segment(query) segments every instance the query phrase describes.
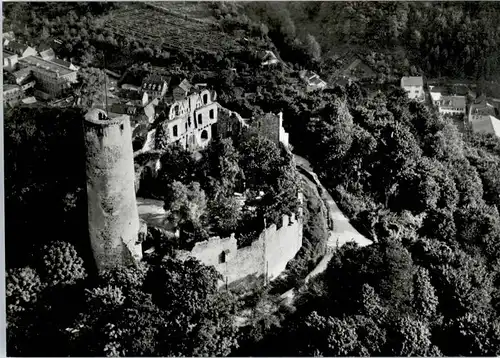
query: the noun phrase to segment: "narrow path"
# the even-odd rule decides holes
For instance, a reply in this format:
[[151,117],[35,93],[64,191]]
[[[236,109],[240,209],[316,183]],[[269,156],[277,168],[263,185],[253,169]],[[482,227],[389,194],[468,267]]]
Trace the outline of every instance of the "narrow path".
[[357,231],[350,223],[348,219],[339,208],[326,188],[322,185],[317,176],[313,171],[309,162],[304,158],[294,154],[297,167],[302,172],[306,171],[306,176],[309,180],[313,179],[314,183],[317,187],[322,199],[327,207],[329,218],[333,226],[331,230],[327,246],[332,249],[343,245],[348,242],[354,241],[361,246],[365,246],[371,244],[372,242]]
[[[312,169],[309,161],[302,157],[294,154],[296,164],[299,171],[305,179],[314,183],[317,187],[322,199],[327,207],[329,217],[333,227],[330,232],[327,244],[328,249],[327,253],[318,264],[305,278],[305,284],[313,277],[325,271],[329,262],[333,256],[333,251],[348,242],[355,242],[360,246],[365,246],[369,245],[373,242],[358,232],[350,223],[348,218],[344,215],[335,202],[330,194],[322,184]],[[291,289],[280,296],[280,301],[288,303],[292,303],[295,296],[295,289]]]

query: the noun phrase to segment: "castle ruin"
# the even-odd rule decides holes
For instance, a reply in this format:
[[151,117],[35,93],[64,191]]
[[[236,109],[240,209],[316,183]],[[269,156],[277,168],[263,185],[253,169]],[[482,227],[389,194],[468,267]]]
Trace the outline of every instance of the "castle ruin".
[[130,119],[128,115],[124,115],[114,118],[109,118],[103,110],[93,108],[84,117],[84,136],[86,152],[86,170],[89,232],[92,249],[98,270],[124,265],[131,265],[142,258],[142,250],[141,245],[138,241],[138,235],[140,227],[134,187],[135,177]]

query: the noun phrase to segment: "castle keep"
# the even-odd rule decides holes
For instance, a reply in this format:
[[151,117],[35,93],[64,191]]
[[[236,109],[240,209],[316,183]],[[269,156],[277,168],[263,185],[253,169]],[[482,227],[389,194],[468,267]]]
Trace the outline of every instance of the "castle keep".
[[129,116],[123,115],[112,119],[107,117],[104,111],[94,108],[85,115],[84,124],[84,136],[86,151],[86,166],[88,209],[89,232],[92,249],[98,270],[121,265],[131,265],[142,258],[142,251],[141,246],[138,242],[139,220],[135,194],[134,182],[135,178],[133,157],[132,138]]

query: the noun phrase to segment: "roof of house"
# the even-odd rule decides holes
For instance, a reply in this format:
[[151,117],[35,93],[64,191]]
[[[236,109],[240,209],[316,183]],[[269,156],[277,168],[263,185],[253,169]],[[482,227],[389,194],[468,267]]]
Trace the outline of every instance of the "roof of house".
[[479,103],[472,103],[470,107],[470,114],[473,115],[495,115],[495,106],[489,103],[485,100],[484,100]]
[[152,74],[143,79],[142,83],[142,87],[144,87],[146,85],[162,85],[169,82],[169,79],[159,75],[155,74]]
[[144,112],[146,116],[150,119],[153,119],[155,114],[155,109],[152,101],[151,103],[150,103],[144,107]]
[[36,67],[40,67],[44,68],[49,71],[54,72],[58,72],[62,75],[66,75],[74,72],[76,71],[71,70],[64,66],[55,63],[50,61],[44,60],[43,58],[36,56],[30,56],[20,60],[23,62]]
[[466,106],[466,100],[464,96],[445,96],[441,97],[440,107],[461,108],[465,108]]
[[318,75],[309,78],[309,84],[314,85],[322,85],[327,83],[321,79]]
[[40,56],[45,57],[49,57],[47,56],[54,57],[55,57],[55,53],[53,49],[51,48],[46,48],[48,49],[40,50],[39,51]]
[[16,78],[22,78],[28,76],[32,71],[32,66],[28,66],[28,67],[23,68],[17,71],[12,72],[11,74]]
[[4,49],[3,53],[3,57],[6,58],[13,57],[17,57],[18,55],[9,51],[5,51]]
[[263,50],[265,51],[260,51],[260,57],[264,60],[271,58],[272,59],[277,59],[277,58],[273,51],[267,50]]
[[402,86],[423,86],[423,78],[424,77],[420,76],[415,77],[415,76],[408,77],[404,76],[406,77],[402,77],[401,84],[402,82]]
[[3,87],[3,91],[4,93],[8,91],[16,89],[19,90],[22,88],[18,85],[8,84],[4,84]]
[[137,108],[136,106],[118,103],[114,103],[109,107],[109,111],[112,113],[121,114],[126,114],[133,115],[137,112]]
[[140,88],[139,87],[132,84],[128,84],[126,83],[121,85],[121,88],[125,90],[138,91]]
[[37,102],[36,98],[32,96],[30,97],[29,97],[22,99],[22,102],[25,104],[32,104]]
[[441,98],[441,92],[437,92],[431,91],[430,94],[432,100],[435,101],[439,101]]
[[52,62],[65,67],[69,69],[72,65],[72,63],[67,61],[62,60],[62,59],[55,58],[50,62]]
[[121,74],[114,72],[108,69],[104,69],[105,73],[112,77],[117,78],[115,79],[119,79],[121,78]]
[[185,91],[185,92],[189,92],[189,90],[190,90],[192,86],[187,79],[185,79],[177,86],[179,87]]
[[10,39],[8,40],[13,40],[15,37],[14,32],[12,31],[8,31],[10,32],[5,32],[2,34],[3,38]]
[[30,46],[16,42],[17,41],[10,41],[6,47],[13,50],[15,52],[21,52],[21,53],[27,50]]
[[473,121],[471,121],[472,128],[474,132],[490,133],[500,137],[500,120],[490,115],[481,116],[481,118]]

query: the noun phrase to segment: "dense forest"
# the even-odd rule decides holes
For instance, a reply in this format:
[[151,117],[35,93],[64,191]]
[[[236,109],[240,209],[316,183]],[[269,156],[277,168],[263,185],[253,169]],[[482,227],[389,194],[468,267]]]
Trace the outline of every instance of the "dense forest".
[[[243,4],[233,5],[237,13],[259,22],[265,23],[269,28],[269,35],[281,51],[286,49],[281,42],[296,43],[301,41],[317,59],[323,53],[326,57],[336,53],[336,48],[344,48],[359,54],[370,63],[369,57],[378,52],[385,55],[380,61],[385,61],[388,71],[397,67],[409,68],[409,64],[416,64],[428,77],[442,77],[440,76],[496,79],[500,74],[500,27],[498,23],[500,16],[500,4],[492,2],[390,2],[293,2],[289,3],[269,2],[252,2]],[[400,52],[410,61],[396,61],[395,53]],[[231,5],[220,4],[226,8]]]
[[269,336],[257,344],[246,345],[255,349],[243,354],[258,355],[323,355],[332,356],[383,355],[416,356],[498,355],[500,347],[499,293],[500,205],[500,159],[498,155],[499,138],[459,132],[453,124],[431,112],[423,105],[408,101],[400,89],[369,99],[359,98],[353,104],[347,96],[330,95],[328,102],[314,110],[307,124],[307,141],[310,145],[310,159],[344,209],[365,234],[376,241],[373,245],[363,248],[347,245],[336,252],[326,272],[308,285],[299,298],[296,312],[268,330]]

